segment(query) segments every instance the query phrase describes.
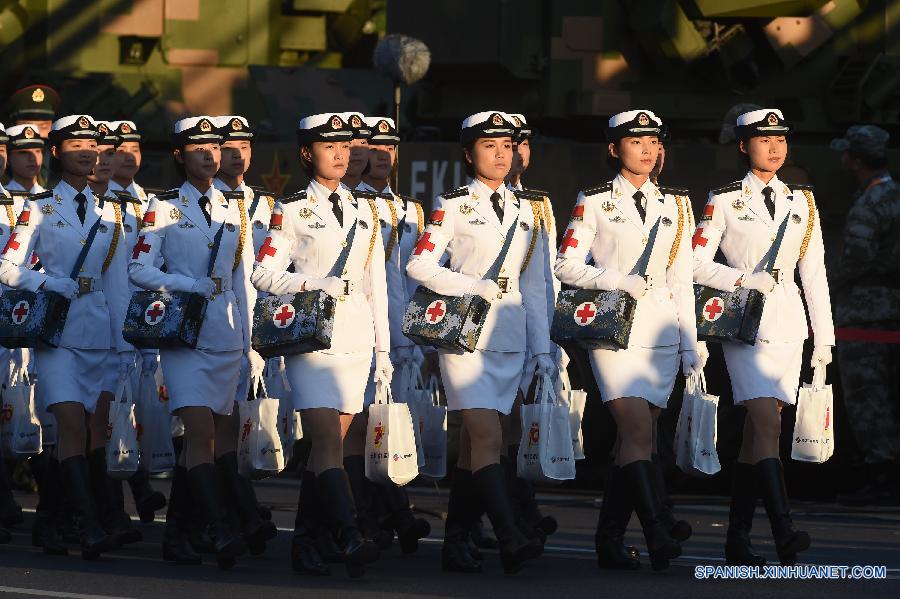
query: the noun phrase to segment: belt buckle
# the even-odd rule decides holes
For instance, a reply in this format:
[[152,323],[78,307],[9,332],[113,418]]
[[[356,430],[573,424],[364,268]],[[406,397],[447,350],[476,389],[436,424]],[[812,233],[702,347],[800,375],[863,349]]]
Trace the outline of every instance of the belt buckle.
[[509,287],[509,279],[506,277],[499,277],[497,280],[497,284],[501,291],[501,293],[508,293]]
[[776,282],[776,283],[780,283],[780,269],[773,269],[772,271],[772,275]]
[[343,280],[344,288],[342,296],[339,299],[339,301],[346,301],[346,298],[350,295],[351,287],[351,280]]
[[211,277],[212,282],[213,281],[215,288],[214,295],[217,295],[222,293],[222,278],[220,277]]
[[84,295],[93,292],[93,278],[89,277],[78,277],[77,281],[78,283],[78,295]]

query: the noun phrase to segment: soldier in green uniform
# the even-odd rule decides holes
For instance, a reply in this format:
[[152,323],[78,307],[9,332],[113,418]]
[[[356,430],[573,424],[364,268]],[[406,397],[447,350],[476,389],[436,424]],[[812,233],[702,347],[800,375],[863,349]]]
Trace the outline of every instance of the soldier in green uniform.
[[[39,84],[25,87],[13,93],[7,103],[10,120],[14,125],[32,124],[36,126],[42,139],[47,139],[61,102],[60,95],[50,86]],[[37,182],[43,186],[47,185],[49,177],[49,149],[45,147],[41,171]]]
[[849,421],[870,472],[869,483],[855,492],[837,497],[840,502],[849,505],[883,504],[898,505],[900,498],[900,346],[883,342],[873,331],[900,331],[900,185],[892,179],[887,167],[886,145],[890,135],[878,126],[863,125],[850,127],[843,138],[833,139],[831,148],[841,153],[842,167],[860,184],[857,196],[848,214],[842,240],[843,246],[831,282],[835,300],[835,317],[837,325],[849,329],[850,338],[840,340],[837,346],[845,404]]

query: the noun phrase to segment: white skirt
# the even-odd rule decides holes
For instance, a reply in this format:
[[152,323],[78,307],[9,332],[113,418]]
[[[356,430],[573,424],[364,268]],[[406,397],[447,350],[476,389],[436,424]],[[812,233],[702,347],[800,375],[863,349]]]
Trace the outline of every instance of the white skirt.
[[243,351],[237,350],[212,352],[203,350],[186,348],[160,349],[160,363],[169,397],[170,414],[183,407],[206,407],[218,414],[227,415],[232,414],[240,374]]
[[479,350],[469,353],[460,354],[439,350],[440,369],[448,406],[450,411],[481,408],[496,410],[504,414],[509,414],[514,403],[521,379],[525,360],[525,352],[502,352]]
[[94,413],[100,392],[104,390],[104,369],[108,355],[108,349],[78,349],[62,347],[52,348],[36,347],[35,368],[41,390],[39,396],[41,400],[41,408],[48,411],[52,405],[67,402],[76,402],[82,404],[88,413]]
[[372,351],[353,353],[326,353],[320,351],[310,353],[285,356],[286,373],[291,387],[291,393],[295,409],[302,410],[317,408],[331,408],[347,414],[355,414],[362,411],[365,391],[371,368],[373,356]]
[[104,391],[115,394],[117,388],[119,360],[118,353],[115,349],[109,349],[106,355],[103,367],[101,389]]
[[798,391],[803,349],[803,341],[786,343],[773,343],[757,342],[754,346],[732,342],[723,342],[722,347],[732,387],[733,399],[735,406],[753,398],[774,397],[789,405],[795,404]]
[[644,399],[654,406],[665,408],[674,386],[676,376],[680,369],[679,345],[670,345],[649,348],[637,347],[616,350],[608,349],[595,349],[589,351],[590,362],[603,402],[626,397],[638,397]]

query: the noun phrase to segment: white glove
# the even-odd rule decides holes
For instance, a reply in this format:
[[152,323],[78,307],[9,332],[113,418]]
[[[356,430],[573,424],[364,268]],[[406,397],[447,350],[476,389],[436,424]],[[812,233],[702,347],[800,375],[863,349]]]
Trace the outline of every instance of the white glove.
[[811,362],[811,366],[814,370],[818,366],[825,367],[832,362],[832,350],[831,346],[815,346],[812,355]]
[[741,283],[741,287],[762,292],[763,294],[767,294],[775,288],[777,282],[771,274],[765,271],[748,274],[745,274]]
[[704,369],[707,362],[710,354],[707,345],[705,341],[698,341],[697,351],[700,361],[700,368]]
[[207,299],[212,298],[215,293],[216,287],[211,278],[205,277],[205,278],[196,279],[190,291],[193,293],[197,293]]
[[553,376],[557,370],[557,366],[549,353],[535,354],[535,374],[538,376]]
[[249,364],[249,372],[251,377],[262,377],[266,364],[265,360],[256,350],[250,349],[246,354]]
[[118,369],[118,375],[120,379],[127,377],[131,370],[135,368],[135,351],[124,351],[118,353],[119,362]]
[[647,293],[647,281],[642,277],[638,275],[626,275],[618,282],[617,289],[625,291],[636,300],[640,299]]
[[344,295],[345,287],[344,280],[334,276],[321,279],[308,279],[305,283],[305,288],[310,291],[319,290],[336,299]]
[[390,360],[389,352],[379,351],[375,355],[375,380],[380,380],[386,384],[390,384],[393,372],[393,366]]
[[409,346],[404,346],[398,347],[395,351],[396,360],[398,364],[403,364],[408,363],[415,364],[416,360],[415,351],[416,347],[414,344]]
[[698,373],[702,371],[703,365],[700,355],[696,351],[690,350],[681,351],[682,368],[684,376],[688,376],[694,372]]
[[42,286],[44,290],[57,293],[70,300],[73,299],[77,296],[79,288],[75,281],[70,278],[56,277],[48,277],[44,282]]
[[470,289],[470,293],[481,297],[490,303],[497,299],[501,292],[501,290],[497,283],[491,280],[478,280]]

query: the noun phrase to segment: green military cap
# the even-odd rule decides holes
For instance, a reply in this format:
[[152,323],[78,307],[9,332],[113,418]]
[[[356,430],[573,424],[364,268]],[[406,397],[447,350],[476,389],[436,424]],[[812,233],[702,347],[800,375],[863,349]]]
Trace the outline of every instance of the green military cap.
[[51,87],[44,85],[33,85],[21,89],[13,93],[8,102],[8,110],[12,120],[53,120],[60,105],[61,99],[58,93]]
[[881,128],[873,125],[856,125],[849,127],[844,137],[833,139],[830,144],[831,149],[837,151],[850,151],[858,155],[862,155],[873,158],[883,158],[886,154],[886,146],[890,136],[888,132]]

